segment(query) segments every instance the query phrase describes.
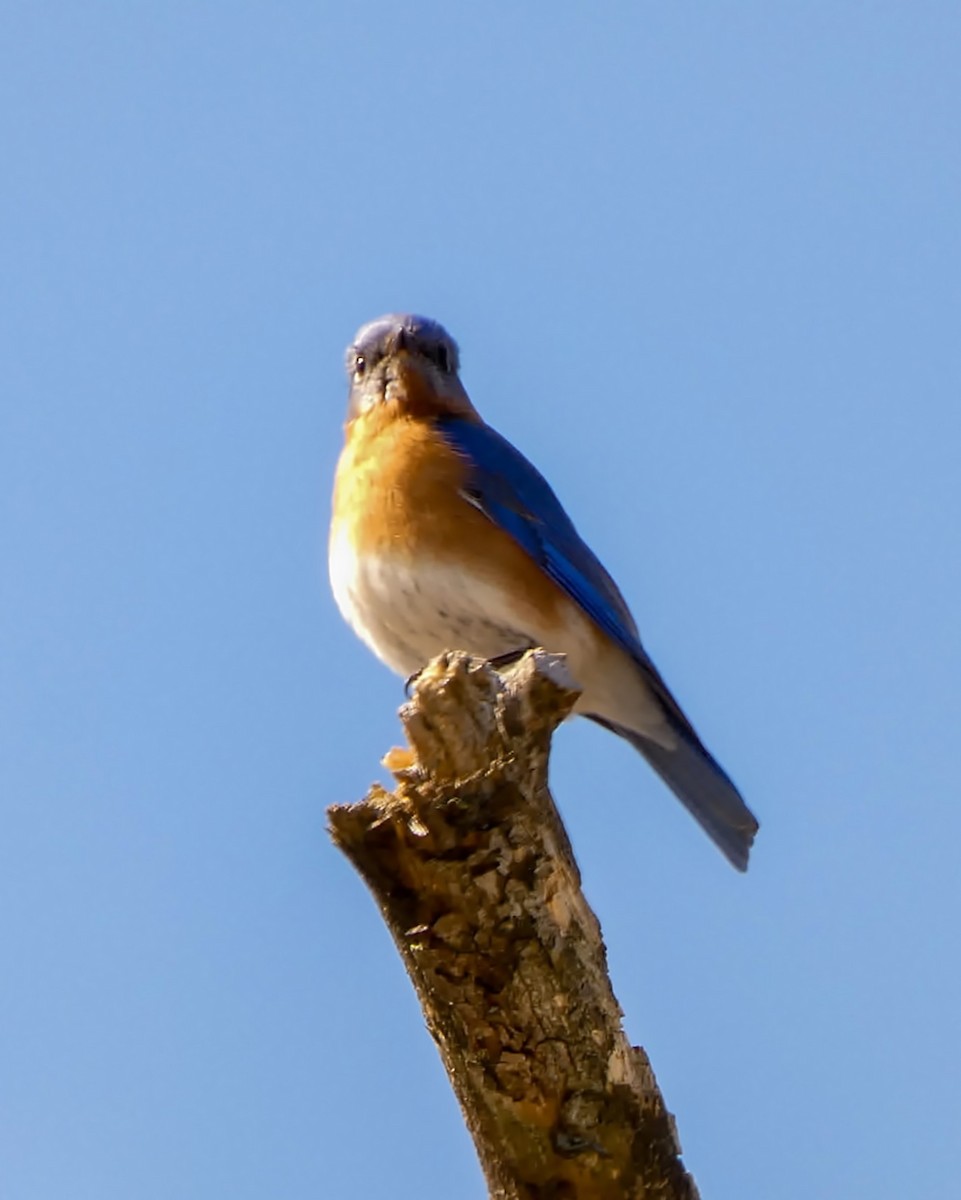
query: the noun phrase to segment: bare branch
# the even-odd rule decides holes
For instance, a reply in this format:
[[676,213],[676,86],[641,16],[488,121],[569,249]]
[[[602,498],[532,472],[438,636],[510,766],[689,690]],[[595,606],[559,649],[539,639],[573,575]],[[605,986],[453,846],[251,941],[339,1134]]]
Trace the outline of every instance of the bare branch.
[[417,679],[412,700],[400,712],[412,750],[391,752],[386,761],[399,781],[395,794],[375,785],[362,803],[329,809],[332,836],[367,882],[399,948],[472,1133],[492,1197],[506,1200],[698,1200],[695,1186],[680,1160],[676,1133],[644,1050],[628,1045],[608,976],[599,924],[582,895],[578,868],[546,782],[551,733],[578,698],[562,659],[534,650],[501,676],[488,664],[455,652],[439,657]]

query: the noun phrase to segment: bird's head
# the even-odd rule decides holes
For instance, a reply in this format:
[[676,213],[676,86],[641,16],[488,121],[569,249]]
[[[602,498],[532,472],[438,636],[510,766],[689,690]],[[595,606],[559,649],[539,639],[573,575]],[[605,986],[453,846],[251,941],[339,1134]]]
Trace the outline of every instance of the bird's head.
[[371,321],[359,329],[346,354],[346,368],[350,384],[348,418],[349,422],[386,404],[417,417],[449,413],[472,414],[474,410],[459,378],[459,354],[457,344],[440,324],[428,318],[407,314],[390,314]]

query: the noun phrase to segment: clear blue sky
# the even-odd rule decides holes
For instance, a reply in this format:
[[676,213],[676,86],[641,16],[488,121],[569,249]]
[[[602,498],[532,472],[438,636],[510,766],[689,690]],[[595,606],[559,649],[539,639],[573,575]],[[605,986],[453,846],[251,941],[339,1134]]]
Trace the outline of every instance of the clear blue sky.
[[484,1196],[473,1152],[407,981],[365,890],[326,840],[324,806],[361,797],[397,732],[401,687],[342,626],[326,585],[325,528],[344,409],[343,348],[360,322],[395,308],[440,318],[462,343],[465,382],[483,413],[540,465],[631,601],[650,652],[763,821],[750,874],[737,876],[627,745],[582,722],[557,736],[551,778],[603,928],[630,1035],[648,1048],[706,1200],[941,1194],[961,1174],[960,733],[961,717],[961,74],[961,10],[953,3],[529,4],[8,3],[0,14],[0,606],[0,1192],[6,1200],[294,1200]]

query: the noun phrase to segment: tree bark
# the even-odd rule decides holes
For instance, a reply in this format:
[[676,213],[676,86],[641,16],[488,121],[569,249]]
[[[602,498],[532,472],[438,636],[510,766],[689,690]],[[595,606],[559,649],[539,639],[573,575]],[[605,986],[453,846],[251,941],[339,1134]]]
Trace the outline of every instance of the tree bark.
[[546,783],[551,732],[573,707],[578,695],[561,659],[534,650],[502,674],[483,661],[452,652],[433,661],[414,683],[411,700],[400,710],[411,750],[391,752],[385,760],[399,782],[393,794],[376,785],[361,803],[329,809],[332,837],[368,883],[402,955],[474,1140],[492,1199],[507,1200],[697,1200],[696,1186],[681,1161],[676,1131],[643,1048],[629,1046],[621,1025],[621,1012],[610,986],[599,923],[585,901],[570,844]]

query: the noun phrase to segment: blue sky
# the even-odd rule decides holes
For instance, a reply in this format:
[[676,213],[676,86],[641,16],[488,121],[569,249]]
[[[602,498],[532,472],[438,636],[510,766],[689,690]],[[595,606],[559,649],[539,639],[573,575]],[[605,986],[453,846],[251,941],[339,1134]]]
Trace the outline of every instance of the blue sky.
[[395,308],[434,315],[461,341],[466,385],[485,416],[538,463],[629,598],[652,656],[763,822],[749,875],[737,876],[628,746],[581,722],[556,736],[551,778],[608,944],[613,978],[631,1036],[647,1046],[705,1198],[932,1195],[961,1172],[958,750],[961,701],[961,357],[959,353],[961,13],[952,3],[418,5],[8,3],[0,10],[0,555],[0,1144],[0,1191],[7,1200],[484,1196],[472,1150],[404,973],[367,894],[325,838],[324,806],[361,797],[397,732],[401,687],[341,624],[325,581],[325,527],[344,410],[343,349],[359,323]]

